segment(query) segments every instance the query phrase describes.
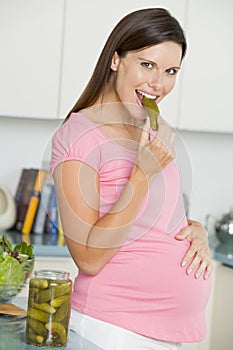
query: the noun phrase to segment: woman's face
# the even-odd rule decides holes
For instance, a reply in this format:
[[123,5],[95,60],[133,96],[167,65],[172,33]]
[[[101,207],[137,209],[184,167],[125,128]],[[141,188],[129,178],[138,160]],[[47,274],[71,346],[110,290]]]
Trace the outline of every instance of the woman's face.
[[173,89],[178,71],[179,71],[181,63],[182,49],[180,45],[171,41],[167,41],[147,48],[139,51],[129,51],[126,56],[122,58],[115,53],[112,62],[111,69],[116,72],[115,86],[112,97],[115,99],[115,102],[123,102],[121,103],[137,106],[138,112],[136,118],[145,119],[144,109],[142,105],[142,101],[143,95],[155,99],[156,103],[158,103]]

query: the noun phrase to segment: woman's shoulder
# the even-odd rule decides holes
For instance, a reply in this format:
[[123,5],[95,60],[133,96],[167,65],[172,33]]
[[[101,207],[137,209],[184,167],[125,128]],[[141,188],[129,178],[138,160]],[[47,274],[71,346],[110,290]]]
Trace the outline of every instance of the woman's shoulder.
[[[80,113],[72,113],[70,117],[61,125],[58,128],[55,132],[52,138],[52,169],[59,163],[66,160],[75,160],[83,161],[90,157],[90,153],[95,154],[91,158],[95,159],[95,162],[99,163],[99,149],[98,144],[101,142],[97,126],[87,118]],[[96,163],[95,167],[95,168],[99,167],[97,165]]]
[[92,120],[88,117],[81,111],[78,112],[75,112],[71,113],[71,114],[67,120],[65,120],[61,127],[67,128],[71,128],[75,127],[76,130],[78,130],[82,128],[86,128],[88,129],[96,127]]
[[97,140],[97,136],[99,136],[99,134],[98,125],[96,124],[83,114],[80,112],[76,112],[78,113],[72,113],[68,119],[62,124],[61,124],[55,132],[53,137],[53,141],[59,140],[59,142],[65,141],[71,143],[69,144],[73,144],[75,141],[83,139],[83,137],[90,139],[96,138],[95,139],[95,143]]

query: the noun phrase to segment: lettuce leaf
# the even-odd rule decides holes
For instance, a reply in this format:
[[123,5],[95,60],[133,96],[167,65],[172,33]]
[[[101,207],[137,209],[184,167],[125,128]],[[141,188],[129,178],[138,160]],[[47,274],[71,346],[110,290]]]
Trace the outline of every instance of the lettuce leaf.
[[2,259],[0,266],[0,284],[4,284],[5,283],[10,284],[14,284],[23,283],[25,278],[25,274],[24,270],[19,262],[14,258],[8,255],[4,256],[2,256],[3,261]]
[[1,248],[0,253],[4,252],[8,252],[9,253],[13,252],[13,246],[11,242],[4,236],[0,237],[0,246]]

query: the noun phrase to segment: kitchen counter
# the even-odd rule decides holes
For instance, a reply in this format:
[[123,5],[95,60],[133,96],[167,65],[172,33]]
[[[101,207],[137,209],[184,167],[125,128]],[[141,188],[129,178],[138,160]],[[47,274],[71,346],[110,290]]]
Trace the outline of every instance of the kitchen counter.
[[[29,243],[33,244],[34,248],[35,256],[40,257],[44,256],[59,257],[70,257],[70,254],[65,244],[63,236],[52,236],[48,234],[39,235],[31,234],[27,236],[23,235],[16,231],[9,231],[4,233],[11,241],[14,245],[15,244],[23,240]],[[225,244],[220,242],[214,233],[209,234],[209,241],[210,247],[212,251],[212,255],[213,259],[217,260],[228,266],[233,267],[233,245]]]
[[[0,315],[0,349],[3,350],[46,350],[50,349],[71,350],[77,349],[78,350],[101,350],[101,349],[86,339],[81,337],[74,332],[70,330],[68,336],[68,342],[66,346],[60,347],[41,347],[26,344],[25,339],[26,317],[22,318],[10,316],[4,316]],[[12,303],[25,309],[26,309],[27,298],[15,298]]]

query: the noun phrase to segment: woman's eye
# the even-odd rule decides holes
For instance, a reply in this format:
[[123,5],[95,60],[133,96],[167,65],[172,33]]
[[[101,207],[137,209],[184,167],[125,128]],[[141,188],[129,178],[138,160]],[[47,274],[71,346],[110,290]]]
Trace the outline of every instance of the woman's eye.
[[170,75],[175,75],[178,71],[178,70],[174,68],[169,68],[171,69],[167,69],[166,72]]
[[146,68],[148,69],[152,69],[153,68],[153,64],[148,62],[142,62],[141,65]]

